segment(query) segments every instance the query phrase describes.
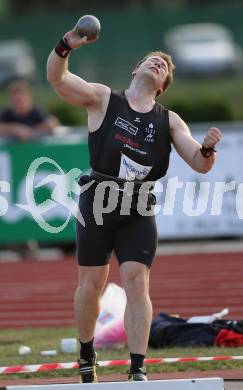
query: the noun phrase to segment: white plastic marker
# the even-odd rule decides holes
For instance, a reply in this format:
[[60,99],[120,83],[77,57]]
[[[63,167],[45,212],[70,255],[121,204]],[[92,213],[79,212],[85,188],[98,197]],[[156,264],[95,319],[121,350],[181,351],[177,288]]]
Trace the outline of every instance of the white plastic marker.
[[[65,369],[73,369],[78,368],[78,362],[70,362],[68,363],[53,363],[30,365],[20,365],[16,366],[0,367],[0,374],[25,373],[30,372],[49,371]],[[222,361],[239,360],[243,360],[243,356],[217,356],[213,357],[191,357],[169,358],[157,358],[145,359],[144,364],[153,364],[176,363],[181,362],[185,363],[187,362],[214,361]],[[99,361],[98,363],[100,367],[124,366],[130,364],[130,360],[110,360],[108,361]]]
[[61,344],[60,342],[62,352],[65,353],[77,353],[78,349],[78,346],[76,338],[65,338],[61,339]]
[[26,355],[31,353],[31,348],[28,346],[23,345],[19,347],[18,351],[19,355]]
[[46,356],[52,356],[57,355],[57,351],[55,350],[44,350],[40,352],[41,355]]

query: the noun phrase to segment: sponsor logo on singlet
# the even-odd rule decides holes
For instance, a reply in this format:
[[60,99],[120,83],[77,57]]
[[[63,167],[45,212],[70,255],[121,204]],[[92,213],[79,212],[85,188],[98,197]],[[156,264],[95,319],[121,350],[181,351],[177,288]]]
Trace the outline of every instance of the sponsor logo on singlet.
[[146,129],[146,134],[147,134],[145,138],[145,141],[151,143],[155,142],[154,141],[154,137],[155,131],[153,123],[149,123],[148,127]]
[[126,143],[131,146],[135,148],[140,148],[140,144],[138,142],[134,142],[130,137],[123,136],[122,134],[116,133],[115,135],[115,139],[124,143]]
[[137,179],[138,180],[142,180],[148,175],[152,168],[152,166],[144,166],[136,162],[125,155],[121,154],[120,168],[119,173],[119,178],[122,178],[126,180],[133,180]]
[[138,127],[135,126],[129,122],[120,117],[117,117],[116,122],[115,120],[115,125],[125,130],[134,135],[136,135],[138,130]]

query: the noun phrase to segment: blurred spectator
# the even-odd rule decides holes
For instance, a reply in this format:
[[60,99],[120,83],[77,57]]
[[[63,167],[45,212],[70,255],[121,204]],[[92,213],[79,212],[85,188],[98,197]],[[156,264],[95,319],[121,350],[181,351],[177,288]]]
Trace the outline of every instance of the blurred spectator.
[[32,94],[29,84],[24,80],[16,80],[11,82],[8,88],[9,98],[9,107],[3,110],[0,114],[0,136],[18,140],[27,141],[40,136],[53,133],[53,129],[60,124],[57,119],[33,105]]

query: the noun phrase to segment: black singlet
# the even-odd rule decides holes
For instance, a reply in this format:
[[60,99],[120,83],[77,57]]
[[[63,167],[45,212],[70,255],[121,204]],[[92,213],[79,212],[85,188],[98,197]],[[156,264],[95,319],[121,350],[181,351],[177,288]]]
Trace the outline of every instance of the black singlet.
[[96,131],[89,134],[89,146],[91,167],[96,171],[112,176],[119,177],[126,179],[136,179],[145,181],[150,180],[156,180],[165,175],[167,171],[171,149],[171,140],[169,126],[168,110],[156,103],[151,111],[147,113],[139,113],[130,108],[124,92],[114,92],[112,91],[104,120],[100,128]]
[[[154,181],[165,175],[168,167],[171,148],[171,141],[169,125],[168,111],[157,103],[149,113],[139,113],[130,108],[124,92],[112,92],[105,117],[101,126],[97,131],[89,134],[89,149],[92,169],[103,174],[128,180]],[[111,212],[103,215],[103,225],[97,225],[94,215],[94,203],[95,185],[80,196],[79,209],[85,220],[85,227],[77,222],[77,254],[79,266],[102,266],[108,264],[111,253],[113,249],[120,264],[129,261],[135,261],[150,267],[155,254],[157,242],[157,235],[155,219],[155,215],[144,216],[133,210],[130,215],[121,215],[118,208]]]

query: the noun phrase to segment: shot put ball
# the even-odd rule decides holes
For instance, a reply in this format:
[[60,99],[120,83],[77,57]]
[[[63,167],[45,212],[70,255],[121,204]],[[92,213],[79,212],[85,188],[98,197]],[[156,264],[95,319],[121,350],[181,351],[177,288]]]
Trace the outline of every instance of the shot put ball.
[[97,38],[100,32],[101,26],[99,21],[95,16],[91,15],[83,15],[78,21],[75,27],[75,30],[77,33],[81,38],[85,36],[87,36],[87,40],[91,40]]

